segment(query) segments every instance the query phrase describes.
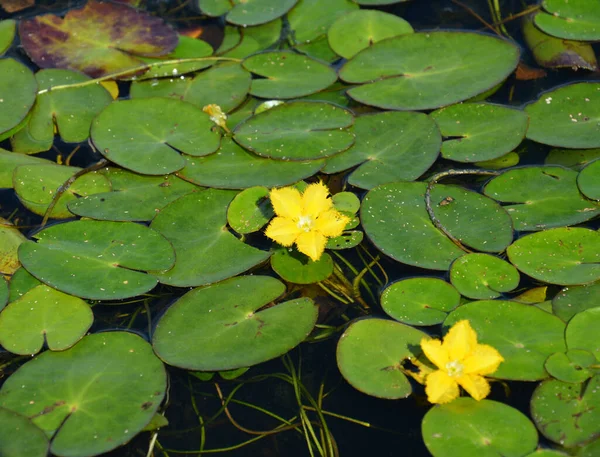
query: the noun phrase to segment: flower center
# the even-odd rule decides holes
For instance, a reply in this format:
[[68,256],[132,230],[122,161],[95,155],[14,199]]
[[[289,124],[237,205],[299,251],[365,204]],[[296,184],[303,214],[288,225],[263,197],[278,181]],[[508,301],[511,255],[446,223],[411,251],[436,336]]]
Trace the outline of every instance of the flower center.
[[297,226],[298,228],[306,232],[310,232],[312,228],[313,222],[312,218],[309,216],[302,216],[298,219]]
[[455,361],[448,362],[445,366],[447,374],[452,377],[460,377],[463,373],[463,368],[464,370],[463,364],[462,364],[457,360],[453,360]]

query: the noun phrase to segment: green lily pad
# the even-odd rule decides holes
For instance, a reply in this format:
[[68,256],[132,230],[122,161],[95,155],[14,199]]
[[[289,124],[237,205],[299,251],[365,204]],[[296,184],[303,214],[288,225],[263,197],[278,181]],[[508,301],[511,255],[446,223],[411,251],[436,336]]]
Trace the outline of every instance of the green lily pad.
[[138,173],[154,175],[164,175],[182,169],[186,162],[180,152],[193,156],[201,156],[209,154],[217,150],[220,142],[219,132],[211,130],[214,125],[209,116],[196,106],[179,100],[156,98],[115,101],[99,114],[92,124],[91,137],[98,150],[108,159],[115,163]]
[[462,101],[484,92],[505,79],[516,67],[519,57],[519,51],[513,44],[495,37],[475,33],[435,31],[402,35],[381,41],[360,52],[343,66],[339,74],[343,81],[362,85],[349,90],[348,95],[359,102],[385,109],[412,110],[432,109]]
[[227,370],[254,365],[274,358],[291,350],[306,338],[316,323],[318,308],[309,298],[302,298],[288,301],[269,307],[264,307],[282,295],[285,290],[284,284],[274,278],[262,276],[241,276],[207,287],[195,289],[187,293],[170,307],[158,323],[153,338],[154,350],[166,363],[186,369],[208,371]]
[[582,447],[580,452],[579,453],[578,457],[594,457],[600,454],[600,438],[597,438],[592,442]]
[[537,27],[549,34],[560,38],[585,41],[593,41],[600,40],[600,6],[598,3],[585,0],[570,0],[567,2],[563,0],[544,0],[541,5],[545,11],[537,13],[533,19]]
[[1,21],[0,22],[0,55],[4,54],[10,47],[14,39],[16,28],[16,21],[12,19],[6,19]]
[[510,262],[522,272],[538,280],[553,284],[566,285],[573,285],[589,283],[600,279],[600,233],[595,231],[582,228],[558,228],[535,233],[522,237],[511,245],[507,250]]
[[520,158],[519,154],[513,151],[498,158],[484,161],[479,161],[474,163],[475,166],[482,168],[496,170],[512,167],[520,163]]
[[493,377],[501,379],[532,381],[543,379],[549,376],[544,367],[547,357],[557,352],[564,352],[566,349],[564,337],[565,325],[560,319],[536,307],[515,302],[498,300],[484,300],[465,304],[455,309],[448,317],[444,323],[444,327],[448,328],[460,320],[468,319],[471,325],[476,332],[480,343],[490,345],[497,349],[504,359],[497,371],[493,373]]
[[578,349],[572,349],[563,353],[559,352],[552,355],[546,360],[545,368],[551,376],[563,382],[574,383],[581,383],[592,376],[592,371],[587,369],[598,362],[595,356],[589,351]]
[[49,442],[43,431],[32,423],[30,419],[27,417],[4,408],[0,408],[0,454],[4,457],[46,457],[49,450]]
[[584,444],[600,434],[600,416],[597,412],[600,407],[600,375],[595,375],[589,382],[581,384],[566,383],[556,380],[549,380],[542,383],[534,391],[531,401],[531,414],[538,428],[545,437],[563,446],[568,447]]
[[142,271],[168,269],[175,260],[172,246],[163,236],[145,226],[130,222],[86,221],[76,221],[51,226],[34,235],[38,242],[26,241],[19,248],[19,260],[28,271],[41,281],[63,292],[83,298],[103,300],[113,300],[131,297],[148,292],[158,283],[156,278]]
[[577,178],[577,183],[581,192],[587,197],[594,200],[600,200],[600,160],[595,160],[583,168],[580,172]]
[[51,454],[65,457],[80,457],[97,455],[111,450],[129,441],[150,422],[165,395],[166,386],[166,373],[163,365],[153,353],[150,345],[139,336],[129,332],[105,332],[87,336],[70,349],[60,352],[46,351],[25,364],[6,380],[0,391],[0,406],[28,417],[51,438]]
[[360,218],[366,234],[380,251],[398,261],[410,265],[437,270],[449,270],[451,262],[465,253],[433,225],[425,207],[425,192],[427,184],[420,182],[397,182],[380,186],[368,192],[362,202]]
[[360,164],[360,166],[349,175],[349,182],[355,186],[370,189],[380,184],[398,181],[413,181],[423,174],[435,161],[438,156],[441,143],[441,136],[435,123],[426,114],[409,112],[393,112],[392,111],[356,117],[353,132],[356,137],[356,143],[349,149],[329,159],[322,172],[335,173],[345,170]]
[[326,35],[331,25],[339,18],[349,12],[358,10],[358,5],[350,0],[329,0],[326,2],[319,0],[299,0],[296,6],[288,13],[287,17],[296,43],[307,43],[315,41],[320,37]]
[[600,158],[600,148],[594,149],[552,149],[545,158],[545,165],[559,165],[579,171],[588,164],[597,159]]
[[405,279],[397,282],[386,288],[381,295],[381,307],[391,317],[401,322],[411,325],[429,326],[442,323],[449,313],[460,304],[460,294],[451,284],[438,278],[424,277]]
[[505,292],[513,291],[519,284],[520,278],[518,270],[507,262],[497,257],[487,254],[474,253],[472,254],[467,254],[454,261],[450,270],[450,279],[455,288],[465,297],[478,300],[498,298]]
[[331,64],[338,60],[339,56],[334,52],[330,46],[326,35],[322,35],[313,40],[293,46],[291,46],[289,42],[284,49],[292,49],[299,53],[304,54],[317,60]]
[[412,392],[411,384],[402,371],[402,362],[411,357],[415,357],[414,349],[419,347],[420,341],[428,335],[419,330],[395,321],[375,318],[368,318],[353,322],[339,339],[336,356],[338,367],[343,377],[356,389],[371,396],[388,399],[398,399],[408,397]]
[[305,255],[289,248],[277,248],[274,252],[271,258],[271,266],[275,272],[286,281],[298,284],[310,284],[319,282],[325,280],[333,273],[334,265],[332,258],[328,253],[323,253],[319,260],[313,261]]
[[537,142],[554,146],[570,148],[595,148],[600,147],[600,127],[599,123],[600,115],[600,83],[575,83],[546,92],[536,101],[526,106],[524,111],[530,116],[530,122],[526,137]]
[[32,72],[25,65],[11,58],[0,59],[0,134],[7,132],[14,128],[23,122],[31,109],[36,99],[37,87],[37,82]]
[[[210,44],[200,39],[180,35],[178,39],[178,44],[172,52],[159,58],[142,57],[141,60],[147,63],[153,63],[166,60],[187,59],[193,59],[211,56],[213,53],[213,49]],[[204,68],[209,67],[215,63],[214,59],[205,61],[187,62],[165,65],[155,66],[139,77],[140,79],[159,78],[169,78],[172,83],[174,78],[180,78],[180,75],[200,70]]]
[[354,118],[349,111],[328,103],[316,102],[297,101],[283,104],[267,110],[251,117],[237,126],[234,131],[234,140],[243,147],[261,156],[282,160],[302,161],[318,159],[336,154],[349,148],[354,142],[354,135],[346,129],[353,124]]
[[324,160],[301,161],[277,161],[258,156],[245,150],[228,137],[224,137],[220,148],[216,153],[203,157],[195,158],[187,157],[185,167],[177,174],[188,181],[203,186],[230,189],[242,189],[255,186],[276,187],[288,185],[309,177],[318,172],[324,166]]
[[575,315],[568,323],[566,331],[566,341],[569,349],[579,349],[586,350],[595,355],[598,361],[600,361],[600,344],[598,340],[595,336],[600,324],[600,305],[583,311]]
[[7,220],[0,217],[0,274],[5,275],[12,275],[20,266],[20,262],[18,256],[18,248],[27,238]]
[[337,74],[331,67],[314,59],[296,53],[283,51],[257,53],[243,60],[243,67],[247,70],[262,77],[253,80],[250,92],[254,96],[264,98],[287,99],[305,96],[319,91],[328,87],[337,80]]
[[15,168],[21,165],[28,164],[54,164],[51,161],[33,156],[18,153],[10,152],[0,148],[0,188],[13,188],[13,173]]
[[[425,445],[434,457],[447,457],[456,456],[473,457],[522,456],[532,451],[536,448],[538,440],[538,434],[532,422],[522,413],[516,409],[502,403],[484,399],[479,402],[471,398],[464,397],[431,409],[426,413],[422,423],[422,432]],[[518,429],[518,436],[514,433]]]
[[173,245],[176,255],[175,265],[169,270],[154,273],[162,283],[181,287],[196,286],[213,283],[234,276],[247,270],[266,260],[270,254],[245,244],[226,229],[227,219],[227,207],[236,195],[234,191],[209,189],[204,191],[186,195],[166,206],[152,221],[151,228],[165,236]]
[[240,28],[236,27],[226,26],[224,40],[217,52],[220,56],[231,58],[243,59],[248,56],[272,47],[280,39],[282,28],[282,19],[277,19],[257,26]]
[[[61,186],[81,169],[76,167],[61,166],[54,164],[31,164],[18,166],[13,173],[13,183],[16,194],[23,205],[35,214],[44,215],[54,198],[57,191]],[[76,179],[70,187],[63,193],[50,213],[50,217],[56,219],[70,218],[74,215],[67,209],[67,204],[81,196],[85,196],[102,192],[108,192],[111,188],[110,183],[105,176],[97,172],[91,172],[83,175]]]
[[110,167],[104,174],[112,186],[112,192],[97,193],[73,200],[68,203],[68,209],[73,213],[80,216],[101,220],[122,221],[150,221],[165,206],[183,195],[202,189],[173,175],[161,176],[161,177],[138,175],[129,171]]
[[9,302],[13,302],[21,297],[26,293],[35,287],[42,284],[39,280],[32,275],[24,268],[20,266],[15,272],[10,279]]
[[206,14],[210,16],[220,16],[226,14],[226,20],[230,23],[245,26],[243,27],[261,24],[271,21],[283,15],[292,8],[298,0],[235,0],[231,1],[215,0],[198,0],[199,8]]
[[136,81],[132,83],[130,94],[131,98],[167,97],[178,99],[193,104],[200,108],[210,104],[218,104],[225,113],[234,109],[244,101],[250,89],[251,75],[237,63],[226,62],[202,72],[193,77],[187,76],[175,79],[164,79],[148,81]]
[[459,162],[475,162],[496,159],[515,149],[521,142],[525,136],[528,124],[528,116],[519,110],[499,105],[484,103],[465,103],[453,105],[436,111],[430,114],[438,125],[445,140],[441,149],[441,153],[444,158]]
[[327,33],[329,43],[334,51],[339,55],[347,59],[351,58],[360,51],[384,39],[414,32],[412,26],[405,20],[397,16],[379,11],[375,10],[355,10],[340,17],[332,24]]
[[362,231],[348,231],[337,237],[330,238],[327,240],[326,249],[340,250],[352,248],[358,246],[363,240],[364,236]]
[[28,355],[38,354],[45,342],[51,351],[61,351],[69,348],[79,341],[85,334],[93,323],[94,318],[91,310],[87,303],[79,298],[68,295],[44,285],[39,285],[8,305],[0,314],[0,343],[7,350],[15,354]]
[[256,186],[244,190],[234,197],[229,206],[227,212],[227,220],[230,227],[238,233],[245,234],[256,232],[265,226],[274,215],[273,209],[269,199],[269,189],[262,186]]
[[19,32],[22,45],[31,59],[41,68],[67,68],[81,71],[92,77],[97,77],[144,64],[137,56],[153,57],[168,54],[177,46],[178,36],[174,29],[157,17],[123,4],[91,0],[81,9],[70,9],[63,19],[53,14],[41,15],[19,22]]
[[491,180],[484,188],[484,193],[488,196],[506,204],[505,209],[513,220],[515,229],[519,231],[535,231],[555,227],[577,224],[593,218],[600,213],[600,204],[587,200],[581,195],[577,186],[577,180],[578,174],[572,170],[555,166],[541,166],[539,167],[527,167],[508,170]]
[[0,310],[2,310],[6,305],[8,301],[9,297],[9,291],[8,284],[5,278],[1,276],[0,277]]
[[[39,94],[26,126],[15,134],[10,140],[14,151],[26,153],[36,153],[49,150],[54,142],[55,128],[64,142],[77,143],[85,141],[89,136],[90,127],[93,119],[99,113],[112,101],[112,97],[103,86],[97,84],[73,89],[52,91]],[[38,83],[38,89],[43,90],[57,85],[82,83],[91,79],[87,76],[70,70],[49,69],[37,72],[35,76]]]
[[594,283],[577,286],[567,287],[563,289],[553,298],[552,303],[553,313],[566,322],[567,322],[576,314],[590,308],[598,306],[598,298],[600,295],[600,282],[594,282]]

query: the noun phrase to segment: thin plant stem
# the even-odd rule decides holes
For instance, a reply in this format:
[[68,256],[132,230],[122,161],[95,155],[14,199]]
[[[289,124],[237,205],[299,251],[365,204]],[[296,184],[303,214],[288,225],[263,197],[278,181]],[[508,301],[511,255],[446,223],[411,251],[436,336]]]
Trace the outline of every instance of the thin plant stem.
[[316,284],[331,296],[340,302],[347,305],[350,304],[351,301],[345,299],[334,292],[326,286],[321,282],[317,282]]
[[500,35],[500,33],[490,24],[478,14],[471,8],[467,5],[458,0],[451,0],[451,1],[464,9],[470,14],[483,24],[486,28],[490,29],[493,32],[498,35]]

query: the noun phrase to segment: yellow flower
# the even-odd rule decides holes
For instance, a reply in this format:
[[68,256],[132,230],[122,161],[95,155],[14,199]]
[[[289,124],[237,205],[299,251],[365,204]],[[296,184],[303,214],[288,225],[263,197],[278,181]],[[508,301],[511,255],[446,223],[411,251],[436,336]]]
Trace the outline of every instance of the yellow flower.
[[322,255],[328,238],[341,235],[349,220],[347,216],[343,215],[333,208],[333,203],[328,196],[329,190],[322,182],[308,185],[302,194],[296,189],[292,187],[287,187],[279,189],[272,189],[269,196],[276,215],[267,228],[265,235],[283,246],[290,246],[295,243],[299,251],[310,257],[313,261],[317,261]]
[[431,403],[448,403],[459,396],[459,386],[465,389],[472,397],[478,401],[486,397],[490,391],[489,382],[482,376],[494,373],[504,359],[496,349],[491,346],[477,343],[477,335],[470,325],[469,320],[460,320],[447,333],[442,342],[434,339],[423,339],[420,344],[425,356],[439,369],[425,374],[425,382],[428,399]]

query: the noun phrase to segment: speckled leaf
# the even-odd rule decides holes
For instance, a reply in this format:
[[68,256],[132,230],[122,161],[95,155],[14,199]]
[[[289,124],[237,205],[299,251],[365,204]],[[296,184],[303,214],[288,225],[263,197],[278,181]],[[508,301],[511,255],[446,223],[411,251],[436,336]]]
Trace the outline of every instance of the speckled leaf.
[[54,162],[49,161],[49,160],[18,153],[10,152],[0,148],[0,188],[13,188],[13,181],[12,177],[15,168],[21,165],[28,164],[54,164]]
[[46,436],[42,430],[33,424],[29,418],[4,408],[0,408],[0,454],[4,457],[47,457],[49,448],[49,442]]
[[0,22],[0,55],[4,54],[10,47],[14,39],[16,28],[16,21],[13,19],[6,19],[1,21]]
[[273,269],[280,277],[289,282],[299,284],[310,284],[319,282],[325,280],[333,273],[334,265],[332,258],[328,253],[323,253],[319,260],[313,262],[310,258],[294,249],[286,248],[277,248],[274,252],[271,258],[271,265]]
[[263,186],[256,186],[244,190],[234,197],[227,210],[227,220],[230,227],[238,233],[245,234],[256,232],[266,225],[274,215],[273,209],[269,199],[269,189]]
[[355,230],[351,231],[348,231],[337,237],[329,238],[325,247],[327,249],[339,250],[352,248],[357,246],[363,241],[364,235],[362,231]]
[[600,160],[596,160],[583,168],[580,172],[577,178],[577,184],[581,192],[587,197],[594,200],[600,200]]
[[579,349],[571,349],[566,352],[559,352],[552,355],[546,359],[545,368],[552,377],[562,382],[575,383],[579,383],[583,382],[592,376],[593,372],[592,366],[598,362],[594,354],[588,351]]
[[600,40],[600,6],[597,2],[585,0],[543,0],[542,5],[544,10],[535,15],[534,20],[536,25],[545,32],[560,38],[587,41],[593,41]]
[[24,121],[35,101],[37,89],[37,82],[32,72],[25,65],[11,58],[0,59],[0,137],[4,138],[7,136],[2,134],[10,131]]
[[258,52],[265,50],[275,44],[280,38],[282,27],[282,19],[278,19],[256,26],[240,28],[225,25],[225,35],[224,40],[217,52],[220,55],[224,57],[241,59]]
[[299,0],[296,6],[287,15],[290,26],[294,33],[294,38],[297,43],[306,43],[315,41],[320,37],[326,35],[330,26],[340,17],[349,12],[358,10],[358,5],[350,0],[328,0],[324,2],[321,0]]
[[226,14],[226,20],[230,23],[245,26],[249,26],[261,24],[271,21],[283,15],[288,11],[296,4],[298,0],[234,0],[230,1],[216,0],[198,0],[199,8],[206,14],[210,16],[220,16]]
[[467,254],[454,261],[450,270],[450,279],[453,285],[463,296],[473,299],[491,299],[500,297],[504,292],[508,292],[515,289],[519,284],[520,279],[519,272],[509,263],[497,257],[487,254],[474,253]]
[[24,268],[20,266],[15,272],[10,279],[9,302],[15,301],[21,297],[30,290],[42,283],[32,275]]
[[600,361],[600,343],[596,335],[597,329],[600,328],[600,303],[596,307],[587,309],[575,315],[568,323],[566,331],[566,339],[569,349],[581,349],[586,350],[594,354],[597,360]]
[[[211,45],[200,39],[184,36],[179,36],[177,45],[172,52],[159,58],[142,57],[141,60],[147,63],[152,63],[166,60],[187,59],[194,59],[211,56],[213,52]],[[188,62],[156,66],[152,68],[137,79],[162,78],[168,78],[167,81],[173,82],[180,78],[180,75],[200,70],[214,64],[216,60],[204,60],[206,61]]]
[[18,229],[14,227],[12,223],[5,219],[0,217],[0,274],[5,275],[11,275],[21,266],[18,257],[18,247],[27,239]]
[[578,286],[565,287],[552,299],[552,307],[553,313],[567,323],[574,315],[587,309],[599,306],[598,296],[600,298],[600,282],[594,282],[594,283]]

